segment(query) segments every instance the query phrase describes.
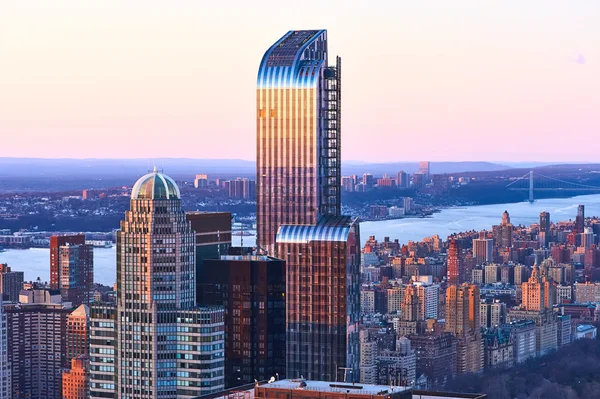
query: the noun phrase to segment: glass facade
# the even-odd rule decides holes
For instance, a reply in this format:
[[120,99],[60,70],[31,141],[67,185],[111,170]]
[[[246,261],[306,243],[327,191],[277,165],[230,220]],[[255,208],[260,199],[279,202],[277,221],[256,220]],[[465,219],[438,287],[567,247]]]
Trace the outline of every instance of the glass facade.
[[257,84],[257,203],[258,245],[273,254],[275,250],[275,237],[279,226],[283,224],[316,224],[319,215],[339,216],[340,212],[340,186],[341,182],[339,140],[340,116],[340,73],[341,61],[338,56],[336,67],[327,67],[327,32],[323,30],[288,32],[265,53],[259,69]]
[[155,170],[151,175],[145,175],[134,186],[130,205],[117,236],[116,384],[117,397],[124,399],[187,398],[213,393],[224,389],[224,332],[223,309],[196,308],[195,263],[195,234],[182,209],[179,190],[172,179],[159,173]]
[[257,244],[262,251],[286,260],[286,377],[291,378],[305,377],[309,379],[335,381],[345,376],[341,368],[349,368],[358,379],[359,373],[359,352],[358,323],[360,311],[359,264],[360,243],[358,224],[349,217],[340,216],[341,162],[340,142],[341,114],[341,59],[337,56],[335,66],[328,66],[327,34],[325,30],[289,31],[267,50],[258,71],[257,89]]

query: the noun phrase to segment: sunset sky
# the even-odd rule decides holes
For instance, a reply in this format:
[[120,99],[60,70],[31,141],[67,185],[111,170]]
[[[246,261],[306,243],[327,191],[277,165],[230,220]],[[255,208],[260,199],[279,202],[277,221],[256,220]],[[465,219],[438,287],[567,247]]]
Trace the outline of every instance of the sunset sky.
[[0,3],[0,157],[30,157],[165,158],[170,157],[255,159],[255,90],[258,65],[266,49],[290,29],[328,29],[329,53],[343,58],[343,159],[381,162],[427,159],[434,161],[600,161],[600,0],[457,0],[421,1],[389,0],[215,1],[55,0],[51,1],[7,0]]

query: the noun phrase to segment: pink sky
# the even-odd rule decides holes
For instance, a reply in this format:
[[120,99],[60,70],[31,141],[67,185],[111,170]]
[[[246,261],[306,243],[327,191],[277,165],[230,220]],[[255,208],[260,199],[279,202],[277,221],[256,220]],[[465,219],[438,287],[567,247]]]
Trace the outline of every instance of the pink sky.
[[328,28],[330,54],[343,57],[343,159],[372,161],[457,160],[523,161],[600,161],[600,2],[596,0],[406,1],[303,0],[298,2],[268,1],[131,1],[113,0],[93,1],[70,0],[40,1],[4,1],[0,6],[0,156],[31,157],[134,157],[151,159],[173,157],[255,159],[255,87],[258,65],[265,50],[289,29]]

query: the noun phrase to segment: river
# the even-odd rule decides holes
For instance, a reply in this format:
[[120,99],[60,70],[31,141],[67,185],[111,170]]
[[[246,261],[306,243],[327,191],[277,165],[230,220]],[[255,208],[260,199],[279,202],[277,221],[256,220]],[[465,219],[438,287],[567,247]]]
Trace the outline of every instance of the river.
[[[442,239],[456,232],[472,230],[491,229],[492,225],[500,223],[502,214],[506,209],[510,214],[512,224],[528,225],[539,222],[539,214],[543,211],[549,211],[553,222],[575,219],[578,204],[586,205],[586,216],[600,216],[600,195],[589,195],[571,198],[545,199],[532,203],[524,202],[520,203],[487,205],[445,209],[429,218],[411,218],[361,223],[361,238],[364,243],[373,234],[380,241],[387,235],[391,240],[398,239],[402,244],[411,240],[416,241],[438,233]],[[0,254],[0,263],[8,263],[13,270],[25,271],[25,281],[39,278],[43,281],[49,281],[49,249],[33,248],[25,250],[8,249]],[[107,285],[114,284],[116,273],[116,248],[94,248],[95,281]],[[243,239],[245,246],[253,246],[256,238],[246,235]],[[232,245],[240,245],[240,236],[234,236]]]

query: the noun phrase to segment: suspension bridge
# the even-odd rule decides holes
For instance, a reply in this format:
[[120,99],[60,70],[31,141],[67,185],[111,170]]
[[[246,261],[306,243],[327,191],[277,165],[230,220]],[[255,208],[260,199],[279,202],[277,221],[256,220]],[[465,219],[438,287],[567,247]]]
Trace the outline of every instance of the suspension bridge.
[[600,187],[571,182],[556,178],[543,175],[539,173],[536,173],[534,178],[534,171],[532,170],[526,174],[518,178],[517,178],[506,186],[507,190],[524,191],[529,191],[529,202],[534,202],[534,191],[568,191],[593,192],[600,192]]

